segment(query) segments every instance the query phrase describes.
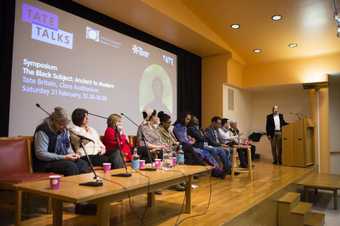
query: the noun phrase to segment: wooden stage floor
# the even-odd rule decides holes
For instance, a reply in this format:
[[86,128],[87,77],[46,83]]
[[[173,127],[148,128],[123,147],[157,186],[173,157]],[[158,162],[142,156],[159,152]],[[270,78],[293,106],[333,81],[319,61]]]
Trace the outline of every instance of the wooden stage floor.
[[[210,226],[226,224],[286,187],[307,174],[313,170],[312,168],[299,168],[278,166],[263,162],[256,162],[254,170],[254,178],[252,182],[246,174],[242,174],[231,180],[230,175],[223,180],[204,176],[193,182],[200,187],[193,190],[192,197],[192,204],[193,206],[191,214],[182,214],[180,219],[199,214],[206,213],[206,215],[190,218],[179,225],[208,225]],[[146,210],[143,224],[147,226],[158,225],[164,226],[169,225],[174,225],[178,217],[182,204],[184,196],[184,192],[179,192],[168,190],[164,190],[162,195],[157,195],[155,207]],[[112,212],[111,225],[131,226],[142,225],[140,219],[145,209],[146,200],[146,196],[143,195],[132,198],[131,203],[134,211],[132,211],[128,200],[112,204]],[[70,208],[65,208],[64,221],[64,225],[71,226],[86,226],[93,225],[93,218],[88,216],[78,216],[69,211]],[[37,226],[51,225],[52,220],[51,215],[42,215],[31,219],[25,220],[24,225]],[[207,207],[210,191],[210,180],[212,187],[212,194],[210,206],[207,212]]]

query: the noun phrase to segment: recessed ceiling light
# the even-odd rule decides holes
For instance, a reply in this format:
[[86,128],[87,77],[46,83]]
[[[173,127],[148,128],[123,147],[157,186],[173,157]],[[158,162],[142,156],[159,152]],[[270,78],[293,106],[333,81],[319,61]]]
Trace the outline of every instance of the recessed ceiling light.
[[233,24],[232,23],[231,28],[235,29],[239,29],[240,27],[240,25],[238,24]]
[[256,53],[261,53],[263,51],[260,49],[253,49],[253,52]]
[[282,19],[282,16],[280,15],[273,15],[272,18],[273,21],[278,21]]
[[298,44],[296,43],[289,43],[288,47],[290,48],[294,48],[298,46]]

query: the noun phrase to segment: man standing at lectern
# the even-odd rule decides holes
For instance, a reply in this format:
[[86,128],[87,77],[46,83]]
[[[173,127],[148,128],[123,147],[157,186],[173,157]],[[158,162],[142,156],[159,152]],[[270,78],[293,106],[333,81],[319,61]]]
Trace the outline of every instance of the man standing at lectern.
[[266,124],[266,130],[269,141],[270,139],[273,158],[273,164],[277,164],[281,165],[282,163],[282,127],[288,124],[283,118],[283,114],[279,113],[279,109],[277,105],[274,105],[272,109],[272,114],[267,115]]

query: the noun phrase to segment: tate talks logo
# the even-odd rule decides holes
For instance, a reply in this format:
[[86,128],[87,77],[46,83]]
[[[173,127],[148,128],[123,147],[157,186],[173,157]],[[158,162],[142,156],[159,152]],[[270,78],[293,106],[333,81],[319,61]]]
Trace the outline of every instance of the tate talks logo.
[[59,19],[57,15],[51,13],[45,10],[40,9],[29,4],[23,3],[22,6],[22,21],[32,24],[32,32],[31,37],[32,39],[44,42],[50,44],[70,49],[74,48],[73,47],[73,34],[62,30],[58,28]]

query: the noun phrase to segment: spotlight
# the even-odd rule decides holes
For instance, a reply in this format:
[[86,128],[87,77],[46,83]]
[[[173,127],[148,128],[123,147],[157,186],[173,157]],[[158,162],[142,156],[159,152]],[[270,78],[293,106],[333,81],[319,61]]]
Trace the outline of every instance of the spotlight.
[[253,49],[253,52],[257,54],[262,52],[262,50],[260,49]]
[[287,46],[290,48],[295,48],[299,45],[296,43],[291,43]]
[[278,21],[282,19],[282,16],[280,15],[273,15],[272,18],[273,21]]
[[235,29],[239,29],[240,27],[240,25],[238,24],[233,24],[232,23],[231,28]]

